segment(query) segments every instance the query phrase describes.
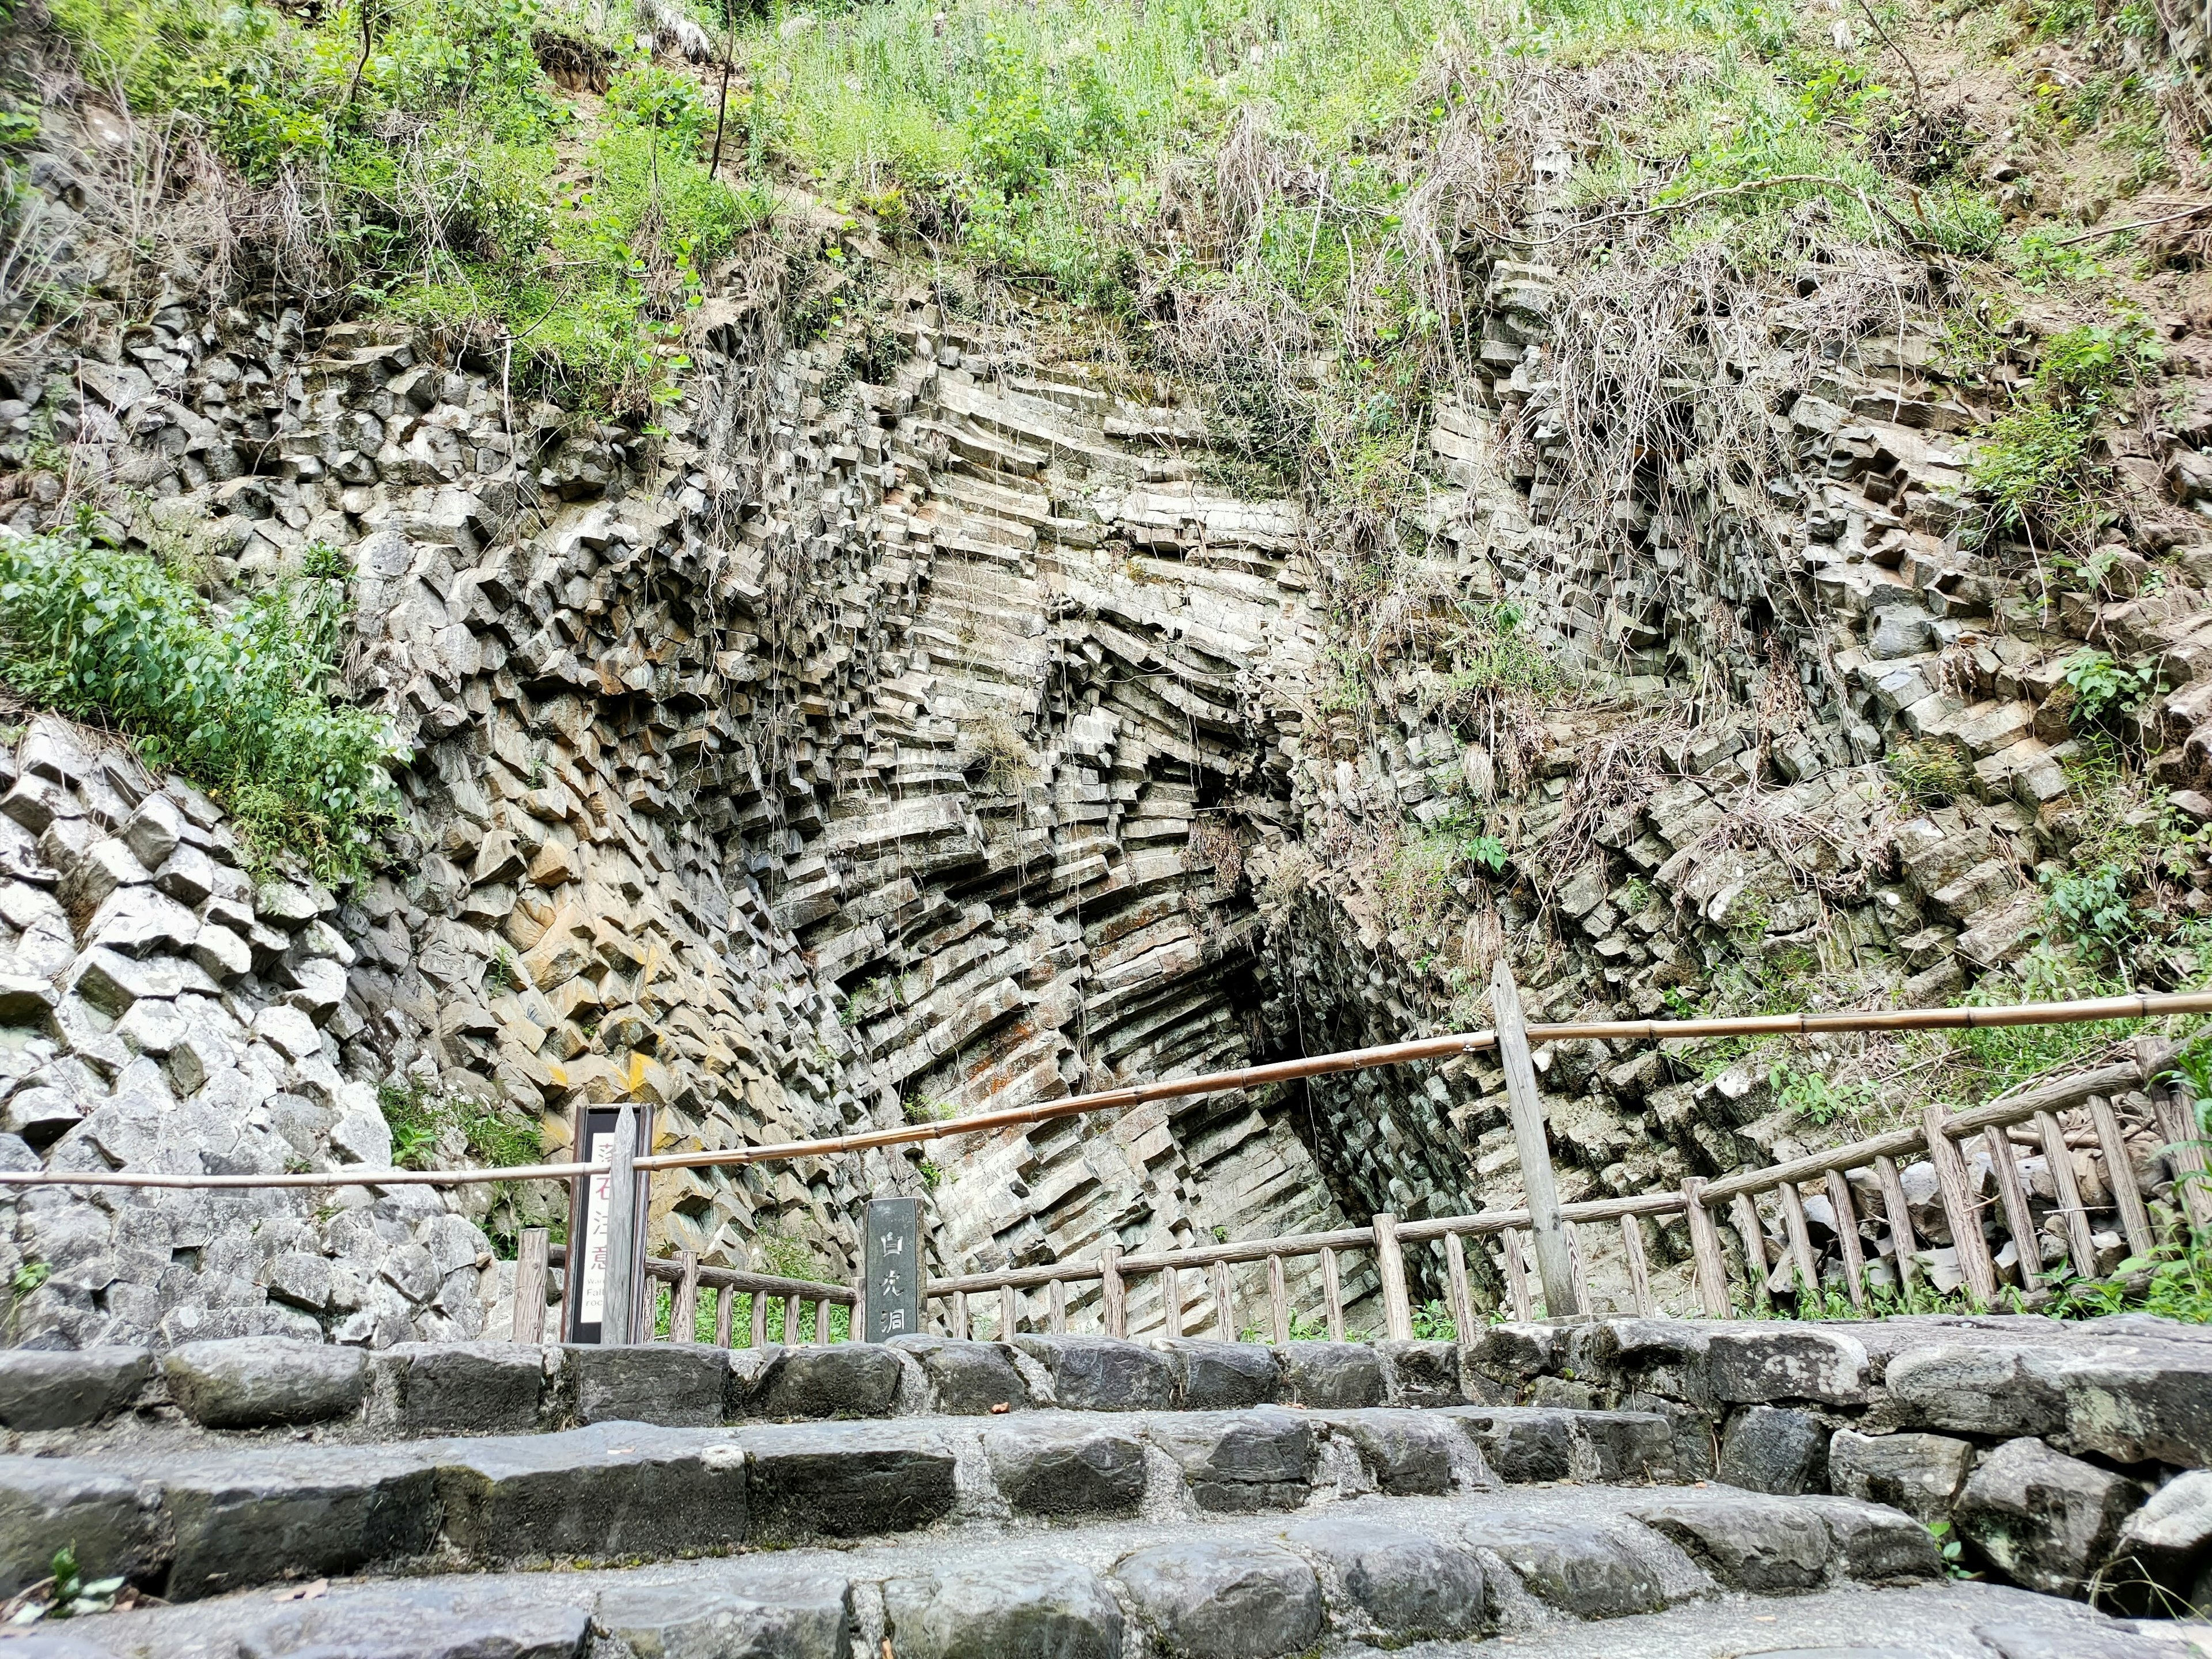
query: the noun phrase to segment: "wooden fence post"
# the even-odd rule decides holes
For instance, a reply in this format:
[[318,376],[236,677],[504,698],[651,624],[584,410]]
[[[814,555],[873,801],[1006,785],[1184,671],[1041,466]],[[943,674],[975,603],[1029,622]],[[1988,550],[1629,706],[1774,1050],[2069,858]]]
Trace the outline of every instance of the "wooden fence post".
[[635,1341],[636,1313],[635,1183],[634,1167],[636,1133],[635,1108],[625,1103],[617,1114],[611,1149],[607,1213],[607,1242],[600,1341],[604,1345],[624,1345]]
[[1833,1212],[1838,1239],[1845,1273],[1847,1288],[1855,1310],[1863,1313],[1867,1306],[1863,1251],[1855,1204],[1845,1174],[1833,1169],[1827,1173],[1825,1188]]
[[1122,1251],[1118,1243],[1109,1243],[1104,1249],[1102,1257],[1103,1320],[1105,1335],[1119,1339],[1127,1337],[1126,1291],[1119,1265]]
[[732,1287],[726,1284],[716,1289],[716,1312],[714,1329],[714,1342],[716,1346],[726,1350],[732,1346],[733,1333],[733,1317],[736,1292]]
[[1234,1342],[1239,1338],[1231,1276],[1228,1263],[1217,1260],[1211,1266],[1211,1281],[1215,1306],[1217,1337],[1222,1340]]
[[1533,1306],[1522,1249],[1520,1229],[1506,1229],[1499,1236],[1500,1248],[1515,1320],[1524,1322],[1533,1318]]
[[543,1341],[549,1273],[549,1231],[544,1228],[526,1228],[520,1235],[512,1314],[512,1340],[536,1346]]
[[[1918,1247],[1909,1205],[1894,1160],[1885,1155],[1877,1155],[1872,1162],[1892,1236],[1893,1268],[1900,1291],[1914,1283],[1918,1267],[1912,1259]],[[2070,1183],[2070,1165],[2066,1175]]]
[[695,1342],[699,1277],[699,1263],[695,1251],[679,1251],[678,1258],[681,1275],[672,1304],[669,1340],[673,1343],[687,1344]]
[[1018,1331],[1019,1321],[1018,1292],[1012,1284],[1002,1282],[999,1288],[999,1329],[997,1340],[1002,1342],[1010,1342]]
[[1813,1250],[1802,1194],[1795,1182],[1781,1182],[1775,1189],[1782,1211],[1800,1297],[1817,1297],[1821,1292],[1817,1261]]
[[1492,1009],[1499,1055],[1504,1066],[1516,1146],[1548,1317],[1580,1315],[1584,1310],[1576,1292],[1575,1277],[1559,1206],[1542,1109],[1536,1085],[1518,991],[1505,956],[1496,960],[1491,986]]
[[1994,1269],[1958,1148],[1947,1133],[1945,1109],[1939,1104],[1930,1104],[1923,1110],[1923,1127],[1952,1235],[1960,1269],[1972,1297],[1985,1304],[1995,1301],[1996,1289]]
[[2204,1138],[2197,1128],[2194,1103],[2187,1084],[2160,1085],[2154,1083],[2150,1091],[2160,1138],[2166,1144],[2167,1161],[2172,1170],[2176,1192],[2186,1215],[2199,1227],[2212,1226],[2212,1187],[2207,1184]]
[[1466,1266],[1463,1236],[1455,1231],[1445,1235],[1451,1313],[1456,1341],[1464,1344],[1473,1340],[1475,1323]]
[[1984,1133],[2002,1203],[2008,1228],[2013,1239],[2021,1288],[2033,1291],[2041,1278],[2040,1242],[2008,1132],[2002,1127],[1990,1126]]
[[764,1291],[757,1290],[750,1293],[750,1346],[757,1350],[767,1346],[767,1323],[769,1297]]
[[2103,1096],[2092,1096],[2087,1103],[2098,1139],[2106,1162],[2108,1183],[2113,1193],[2132,1255],[2148,1255],[2155,1243],[2135,1170],[2111,1101]]
[[1179,1270],[1171,1264],[1162,1270],[1160,1276],[1164,1334],[1170,1339],[1179,1339],[1182,1334],[1182,1314]]
[[1410,1303],[1402,1252],[1395,1232],[1396,1217],[1389,1212],[1375,1214],[1372,1223],[1376,1243],[1376,1264],[1382,1279],[1387,1337],[1391,1340],[1410,1340],[1413,1334]]
[[[1346,1340],[1344,1314],[1339,1259],[1334,1248],[1323,1247],[1320,1253],[1323,1283],[1328,1340],[1334,1343]],[[1225,1282],[1225,1269],[1217,1269],[1223,1272]]]
[[1739,1192],[1732,1200],[1731,1213],[1744,1254],[1753,1306],[1765,1307],[1771,1302],[1771,1293],[1768,1282],[1769,1268],[1765,1253],[1764,1231],[1753,1198],[1749,1194]]
[[1066,1287],[1063,1279],[1054,1278],[1048,1282],[1048,1328],[1053,1334],[1065,1334],[1066,1328]]
[[1286,1345],[1291,1339],[1291,1324],[1283,1261],[1279,1254],[1271,1254],[1267,1258],[1267,1275],[1273,1339],[1277,1346]]
[[1638,1218],[1632,1214],[1620,1218],[1620,1225],[1634,1309],[1638,1316],[1650,1316],[1653,1311],[1646,1257]]
[[1694,1274],[1703,1310],[1708,1317],[1724,1320],[1732,1317],[1725,1257],[1714,1219],[1704,1203],[1702,1194],[1706,1182],[1704,1177],[1692,1176],[1686,1179],[1682,1190],[1686,1215],[1691,1236]]

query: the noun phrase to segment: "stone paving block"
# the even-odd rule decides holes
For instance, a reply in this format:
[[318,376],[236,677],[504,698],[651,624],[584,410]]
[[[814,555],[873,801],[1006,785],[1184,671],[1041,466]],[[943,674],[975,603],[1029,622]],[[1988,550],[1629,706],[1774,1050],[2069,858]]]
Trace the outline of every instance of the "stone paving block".
[[1123,1558],[1112,1574],[1163,1651],[1187,1659],[1275,1659],[1310,1648],[1323,1632],[1323,1606],[1318,1578],[1310,1565],[1285,1548],[1262,1543],[1194,1540],[1158,1546]]
[[1351,1440],[1382,1492],[1393,1495],[1445,1492],[1451,1489],[1454,1441],[1463,1437],[1462,1430],[1449,1421],[1413,1408],[1372,1408],[1365,1411],[1328,1414],[1323,1420]]
[[1885,1419],[1901,1426],[2003,1437],[2050,1434],[2064,1424],[2067,1415],[2066,1393],[2056,1355],[2024,1346],[1948,1343],[1912,1349],[1892,1358],[1884,1370]]
[[1370,1346],[1352,1343],[1292,1342],[1276,1350],[1282,1375],[1282,1399],[1312,1408],[1349,1409],[1383,1405],[1386,1398],[1385,1377],[1380,1358]]
[[165,1557],[161,1534],[158,1491],[125,1470],[103,1468],[71,1460],[0,1456],[0,1597],[9,1596],[52,1574],[52,1556],[65,1544],[75,1548],[82,1576],[90,1580],[121,1574],[140,1583],[155,1578]]
[[1827,1486],[1830,1425],[1810,1413],[1793,1408],[1759,1405],[1743,1408],[1731,1417],[1723,1437],[1717,1477],[1730,1485],[1764,1493],[1790,1494],[1822,1491]]
[[668,1429],[624,1422],[556,1433],[428,1443],[416,1449],[434,1464],[446,1538],[466,1560],[486,1565],[505,1560],[711,1553],[738,1547],[747,1536],[749,1480],[744,1453],[723,1433]]
[[927,1525],[951,1512],[956,1500],[955,1458],[936,1430],[919,1421],[806,1425],[738,1431],[749,1468],[748,1496],[754,1534],[763,1542],[779,1543],[811,1536],[851,1537],[902,1531]]
[[1841,1428],[1831,1437],[1828,1463],[1830,1485],[1837,1493],[1894,1507],[1925,1522],[1946,1518],[1966,1477],[1974,1449],[1971,1442],[1937,1435],[1910,1432],[1872,1437]]
[[1840,1570],[1855,1581],[1875,1583],[1942,1577],[1944,1569],[1938,1545],[1924,1523],[1892,1507],[1846,1497],[1814,1495],[1799,1500],[1824,1523],[1838,1553]]
[[1006,1344],[951,1340],[925,1334],[892,1338],[886,1346],[911,1355],[922,1367],[934,1410],[948,1414],[984,1414],[1000,1405],[1020,1411],[1033,1405],[1029,1386],[1012,1358],[1012,1350]]
[[1573,1413],[1568,1426],[1581,1462],[1586,1465],[1577,1477],[1622,1484],[1686,1478],[1688,1473],[1679,1467],[1675,1439],[1669,1419],[1662,1414],[1630,1410],[1592,1411]]
[[163,1364],[172,1400],[193,1420],[208,1428],[236,1429],[313,1423],[347,1415],[360,1407],[367,1387],[368,1360],[362,1350],[269,1337],[246,1337],[185,1344],[170,1351]]
[[1580,1619],[1610,1619],[1656,1610],[1668,1603],[1667,1589],[1656,1567],[1620,1535],[1584,1522],[1506,1513],[1468,1522],[1461,1532],[1468,1545],[1493,1551],[1536,1596],[1551,1607]]
[[1486,1583],[1482,1567],[1473,1550],[1455,1540],[1437,1538],[1384,1522],[1333,1518],[1297,1522],[1285,1534],[1291,1546],[1327,1563],[1346,1599],[1364,1616],[1363,1622],[1394,1642],[1460,1636],[1479,1632],[1486,1623]]
[[372,1418],[401,1434],[512,1433],[528,1431],[538,1425],[546,1379],[543,1349],[529,1344],[485,1343],[405,1343],[372,1354]]
[[198,1629],[209,1640],[200,1652],[246,1659],[582,1659],[591,1648],[591,1617],[587,1609],[540,1587],[507,1584],[494,1588],[448,1580],[384,1583],[339,1590],[325,1597],[271,1607],[264,1601],[195,1609],[166,1620],[166,1629],[179,1635]]
[[1399,1404],[1410,1407],[1441,1407],[1468,1403],[1462,1379],[1458,1344],[1449,1341],[1419,1340],[1381,1340],[1373,1346],[1384,1359],[1395,1387],[1393,1396]]
[[594,1608],[595,1622],[639,1659],[849,1659],[848,1626],[852,1614],[852,1589],[843,1576],[815,1569],[797,1571],[747,1557],[714,1577],[696,1569],[647,1582],[617,1584],[599,1593]]
[[562,1350],[562,1386],[575,1422],[581,1425],[613,1421],[650,1423],[665,1426],[708,1426],[723,1422],[734,1386],[727,1352],[711,1346],[663,1344],[602,1346],[567,1344]]
[[1106,1337],[1021,1335],[1013,1339],[1021,1351],[1042,1366],[1052,1378],[1056,1405],[1064,1409],[1109,1411],[1164,1410],[1173,1404],[1174,1375],[1161,1355],[1133,1343]]
[[165,1594],[172,1600],[189,1600],[282,1579],[341,1575],[425,1553],[437,1537],[438,1513],[433,1470],[412,1449],[287,1446],[242,1449],[156,1464],[149,1474],[161,1487],[164,1510],[174,1538],[174,1558]]
[[1092,1421],[1061,1422],[1042,1418],[994,1425],[984,1431],[983,1446],[999,1490],[1018,1513],[1059,1516],[1133,1513],[1142,1500],[1146,1482],[1143,1448],[1134,1433],[1115,1424]]
[[1274,1351],[1265,1345],[1195,1339],[1174,1339],[1161,1340],[1157,1346],[1176,1376],[1176,1402],[1180,1408],[1192,1411],[1231,1409],[1275,1403],[1280,1386],[1280,1373]]
[[18,1431],[87,1426],[130,1407],[153,1372],[154,1355],[145,1348],[116,1346],[74,1350],[0,1350],[0,1425]]
[[1820,1518],[1804,1504],[1747,1492],[1628,1504],[1626,1513],[1684,1548],[1726,1587],[1757,1592],[1798,1590],[1816,1587],[1826,1580],[1835,1549],[1829,1532]]
[[2077,1449],[2098,1453],[2125,1464],[2155,1460],[2188,1468],[2212,1467],[2212,1413],[2205,1405],[2212,1397],[2212,1346],[2167,1338],[2156,1353],[2093,1355],[2069,1360],[2063,1369],[2066,1434]]
[[750,1408],[755,1414],[779,1419],[888,1416],[895,1403],[902,1371],[897,1356],[882,1344],[848,1344],[782,1350],[775,1358],[753,1391]]
[[2212,1471],[2197,1470],[2180,1474],[2161,1488],[2124,1524],[2114,1555],[2126,1568],[2112,1575],[2121,1605],[2147,1613],[2170,1611],[2177,1602],[2202,1608],[2212,1607]]
[[1765,1403],[1778,1401],[1814,1401],[1832,1405],[1860,1405],[1869,1398],[1869,1361],[1864,1345],[1849,1334],[1809,1328],[1772,1325],[1754,1328],[1715,1332],[1709,1340],[1708,1359],[1710,1384],[1715,1400],[1733,1403]]
[[1669,1445],[1665,1461],[1669,1473],[1662,1478],[1692,1481],[1713,1477],[1718,1455],[1711,1413],[1705,1408],[1640,1390],[1625,1395],[1620,1401],[1624,1413],[1657,1415],[1668,1426]]
[[1455,1410],[1449,1413],[1474,1441],[1492,1472],[1508,1484],[1565,1480],[1572,1473],[1575,1443],[1572,1414],[1564,1410],[1537,1407],[1490,1407]]
[[889,1647],[902,1659],[1121,1659],[1124,1630],[1122,1610],[1098,1574],[1084,1566],[1044,1562],[1012,1562],[944,1570],[922,1577],[894,1578],[884,1586]]
[[1180,1467],[1194,1501],[1201,1510],[1233,1514],[1293,1507],[1304,1502],[1311,1490],[1317,1451],[1316,1425],[1310,1419],[1276,1407],[1258,1407],[1242,1413],[1194,1413],[1152,1419],[1150,1438]]
[[1984,1457],[1968,1480],[1954,1512],[1960,1536],[2014,1581],[2029,1588],[2063,1596],[2075,1594],[2108,1555],[2124,1519],[2143,1502],[2140,1485],[2102,1468],[2060,1454],[2032,1437],[2008,1441]]

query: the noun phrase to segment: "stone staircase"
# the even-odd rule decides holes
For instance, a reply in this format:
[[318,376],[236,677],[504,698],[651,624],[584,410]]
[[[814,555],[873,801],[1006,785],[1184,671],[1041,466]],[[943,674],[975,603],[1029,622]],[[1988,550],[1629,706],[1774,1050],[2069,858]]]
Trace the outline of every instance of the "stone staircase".
[[[1498,1342],[1260,1345],[1060,1337],[746,1350],[411,1345],[376,1353],[257,1339],[178,1348],[0,1354],[0,1412],[14,1455],[0,1457],[0,1592],[34,1602],[54,1550],[73,1548],[84,1577],[126,1576],[141,1604],[119,1612],[0,1632],[0,1655],[33,1659],[347,1656],[349,1659],[943,1659],[1054,1655],[1059,1659],[1253,1659],[1414,1645],[1425,1653],[1942,1656],[2186,1659],[2191,1627],[2132,1623],[2021,1589],[1947,1582],[1935,1536],[1911,1514],[1860,1497],[1765,1492],[1689,1478],[1679,1415],[1592,1406],[1469,1403],[1466,1363]],[[1802,1340],[1780,1330],[1761,1366],[1805,1371]]]

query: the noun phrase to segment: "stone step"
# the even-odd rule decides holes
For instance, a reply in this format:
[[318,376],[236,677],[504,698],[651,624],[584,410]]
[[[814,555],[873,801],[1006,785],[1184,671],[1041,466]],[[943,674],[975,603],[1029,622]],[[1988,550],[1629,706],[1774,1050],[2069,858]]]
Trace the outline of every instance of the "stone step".
[[120,1574],[179,1601],[277,1580],[387,1568],[480,1568],[529,1561],[665,1558],[1014,1519],[1290,1510],[1366,1493],[1442,1495],[1561,1479],[1632,1483],[1674,1478],[1674,1451],[1663,1418],[1518,1407],[1373,1408],[1331,1412],[1261,1406],[1242,1411],[1103,1415],[1057,1410],[1012,1413],[969,1422],[933,1418],[686,1430],[617,1421],[554,1433],[362,1444],[280,1442],[241,1447],[154,1434],[93,1456],[0,1457],[0,1596],[43,1578],[54,1550],[72,1543],[87,1577]]
[[[80,1620],[65,1626],[70,1659],[344,1654],[356,1659],[460,1659],[463,1655],[729,1655],[915,1659],[1047,1653],[1074,1659],[1183,1654],[1255,1659],[1301,1654],[1331,1638],[1392,1647],[1425,1638],[1459,1642],[1563,1629],[1585,1643],[1601,1637],[1583,1621],[1700,1619],[1755,1633],[1790,1615],[1787,1595],[1868,1600],[1860,1585],[1924,1583],[1942,1571],[1929,1533],[1898,1511],[1843,1498],[1780,1498],[1715,1486],[1642,1494],[1563,1486],[1431,1498],[1357,1497],[1296,1518],[1150,1506],[1141,1515],[1042,1528],[1005,1512],[895,1540],[600,1571],[418,1576],[394,1580],[306,1584]],[[520,1492],[484,1520],[540,1533],[562,1513],[542,1494]],[[2052,1603],[2054,1628],[2085,1631],[2112,1623],[2073,1607]],[[2024,1619],[2035,1598],[1984,1595],[1995,1616]],[[670,1502],[688,1514],[702,1496],[688,1491]],[[848,1509],[866,1499],[858,1483],[839,1499]]]

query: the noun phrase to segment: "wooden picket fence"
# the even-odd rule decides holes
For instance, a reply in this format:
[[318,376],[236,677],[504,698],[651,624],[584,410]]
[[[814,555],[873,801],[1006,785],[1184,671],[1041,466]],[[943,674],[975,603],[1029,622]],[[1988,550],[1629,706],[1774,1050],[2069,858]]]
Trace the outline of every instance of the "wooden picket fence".
[[[646,1328],[634,1340],[695,1343],[701,1290],[713,1291],[716,1297],[714,1345],[767,1346],[769,1309],[776,1301],[784,1304],[782,1327],[787,1346],[804,1346],[802,1309],[812,1304],[816,1344],[831,1341],[831,1306],[854,1307],[858,1298],[854,1286],[702,1265],[695,1253],[686,1250],[672,1258],[649,1258],[643,1266],[647,1282],[656,1289],[637,1312]],[[535,1344],[544,1341],[549,1312],[550,1270],[566,1265],[566,1248],[550,1244],[546,1229],[528,1229],[521,1236],[517,1263],[512,1340]],[[668,1335],[657,1340],[651,1330],[658,1285],[672,1285]],[[733,1327],[736,1300],[740,1295],[750,1296],[749,1342],[740,1344]]]

